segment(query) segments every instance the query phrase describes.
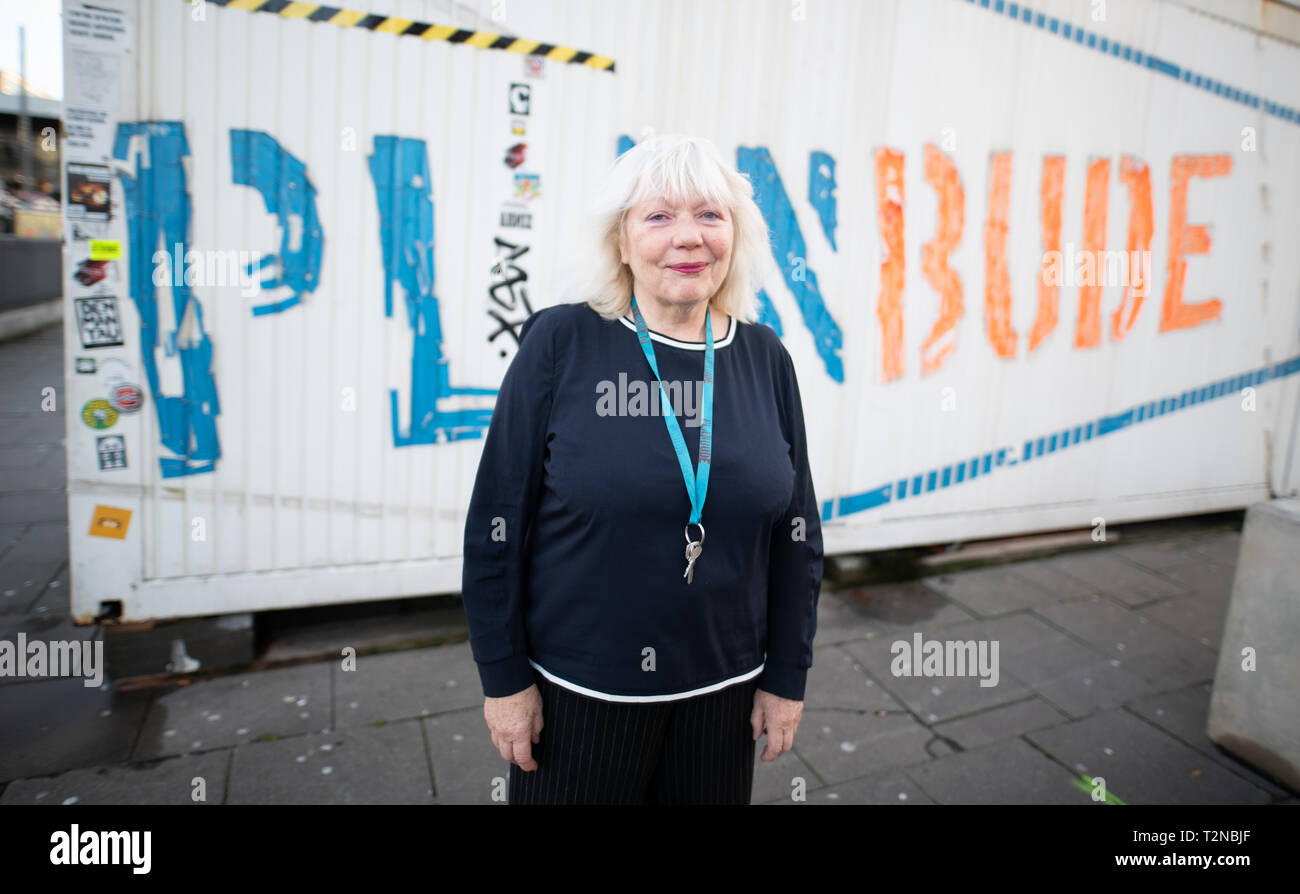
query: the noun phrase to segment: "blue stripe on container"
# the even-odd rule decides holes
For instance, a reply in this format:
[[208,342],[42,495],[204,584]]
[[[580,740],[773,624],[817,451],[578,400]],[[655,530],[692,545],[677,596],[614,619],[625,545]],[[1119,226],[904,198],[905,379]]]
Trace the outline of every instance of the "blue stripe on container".
[[[1211,384],[1186,390],[1175,396],[1164,396],[1050,435],[1027,439],[1022,444],[1022,462],[1044,453],[1044,442],[1047,453],[1092,440],[1094,432],[1100,437],[1179,410],[1189,408],[1211,398],[1237,395],[1242,388],[1300,373],[1300,355],[1221,380]],[[1012,448],[1003,448],[977,456],[966,462],[942,468],[942,488],[987,474],[992,466],[1015,466],[1018,460],[1006,461]],[[836,517],[890,503],[890,485],[829,501],[823,504],[823,516],[832,518],[832,506],[837,507]],[[910,477],[912,494],[920,494],[922,477],[927,481],[926,491],[934,491],[939,469]],[[898,480],[895,499],[902,500],[908,493],[908,477]]]

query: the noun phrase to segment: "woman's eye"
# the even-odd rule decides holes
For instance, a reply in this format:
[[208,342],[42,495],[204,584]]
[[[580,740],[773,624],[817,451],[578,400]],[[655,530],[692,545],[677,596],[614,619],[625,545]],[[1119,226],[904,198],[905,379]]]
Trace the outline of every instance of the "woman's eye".
[[708,211],[704,213],[708,215],[713,215],[714,218],[718,219],[722,219],[720,214],[714,211]]

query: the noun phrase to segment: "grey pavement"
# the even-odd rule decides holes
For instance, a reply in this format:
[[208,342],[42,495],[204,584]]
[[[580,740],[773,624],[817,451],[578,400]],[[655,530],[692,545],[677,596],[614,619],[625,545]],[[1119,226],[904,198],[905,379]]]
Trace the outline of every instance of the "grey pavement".
[[[1239,531],[1184,527],[1175,535],[1133,543],[1102,544],[1053,556],[900,582],[824,589],[820,597],[815,654],[794,749],[770,763],[755,762],[754,804],[1091,804],[1095,785],[1125,804],[1297,804],[1297,797],[1216,747],[1205,735],[1210,692],[1240,541]],[[481,689],[468,644],[462,643],[360,656],[349,669],[336,659],[145,688],[115,683],[87,689],[80,679],[0,678],[0,804],[132,803],[501,804],[508,767],[493,747],[483,718]],[[10,378],[0,408],[0,638],[98,639],[103,631],[72,626],[68,617],[69,574],[64,486],[63,414],[40,411],[41,387],[61,384],[61,329],[53,327],[0,346],[0,371]],[[893,643],[930,640],[998,643],[998,685],[982,687],[975,676],[898,674]]]

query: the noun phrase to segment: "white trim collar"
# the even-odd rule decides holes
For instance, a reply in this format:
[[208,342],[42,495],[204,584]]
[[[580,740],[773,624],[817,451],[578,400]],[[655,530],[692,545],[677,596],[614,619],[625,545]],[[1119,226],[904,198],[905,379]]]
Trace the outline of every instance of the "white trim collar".
[[[666,344],[673,347],[690,350],[705,351],[708,346],[703,342],[688,342],[675,339],[652,330],[648,330],[651,340]],[[737,327],[737,321],[734,315],[729,317],[729,327],[726,335],[714,343],[715,349],[724,347],[731,343],[735,335]],[[629,329],[635,333],[637,329],[635,322],[627,317],[622,316],[618,319]]]
[[756,668],[717,683],[687,691],[663,695],[615,695],[591,689],[561,678],[545,669],[532,659],[528,658],[528,663],[546,678],[557,685],[591,698],[614,702],[632,702],[636,703],[672,701],[714,692],[734,684],[752,679],[765,669],[765,660]]

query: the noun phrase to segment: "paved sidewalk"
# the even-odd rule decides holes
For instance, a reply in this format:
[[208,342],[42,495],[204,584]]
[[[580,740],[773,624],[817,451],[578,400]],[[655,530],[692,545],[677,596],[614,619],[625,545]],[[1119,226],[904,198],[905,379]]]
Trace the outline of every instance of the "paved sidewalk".
[[[755,769],[754,803],[790,804],[801,786],[809,803],[1094,803],[1082,778],[1103,777],[1109,794],[1127,804],[1297,804],[1297,798],[1216,748],[1205,735],[1206,717],[1240,534],[1220,531],[1129,545],[1101,545],[1052,557],[891,584],[822,591],[815,658],[794,751]],[[191,803],[195,777],[204,780],[206,803],[490,803],[508,768],[493,748],[482,716],[482,695],[468,643],[359,657],[352,672],[332,660],[151,689],[86,688],[80,679],[0,679],[0,804]],[[12,382],[0,400],[0,639],[14,641],[19,631],[42,641],[103,635],[69,623],[66,513],[63,501],[63,415],[40,413],[41,387],[60,384],[61,331],[56,327],[0,346],[0,370]],[[998,685],[981,688],[976,678],[901,677],[891,673],[891,643],[925,639],[998,641]]]

